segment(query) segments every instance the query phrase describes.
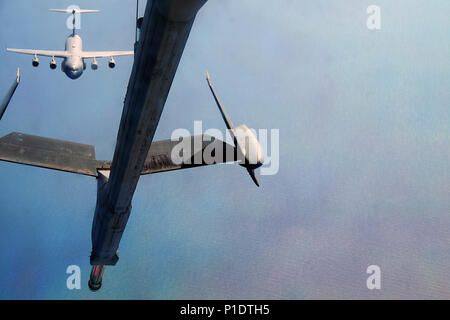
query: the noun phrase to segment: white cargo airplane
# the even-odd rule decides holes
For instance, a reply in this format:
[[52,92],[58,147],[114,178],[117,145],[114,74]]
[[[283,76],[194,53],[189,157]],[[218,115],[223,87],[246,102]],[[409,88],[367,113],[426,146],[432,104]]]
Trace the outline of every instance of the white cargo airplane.
[[39,50],[13,49],[7,48],[6,50],[11,52],[34,55],[32,63],[33,67],[38,67],[40,62],[38,56],[44,56],[51,57],[50,68],[55,70],[57,67],[57,63],[54,58],[62,58],[64,59],[61,66],[62,71],[71,79],[78,79],[86,68],[85,59],[93,59],[91,66],[92,70],[98,70],[98,65],[97,58],[110,58],[108,65],[110,68],[114,68],[116,64],[114,56],[134,55],[134,51],[109,51],[87,52],[82,49],[82,38],[76,34],[76,23],[75,25],[76,14],[100,12],[97,10],[89,10],[75,9],[71,11],[66,9],[49,9],[50,12],[73,13],[73,33],[66,39],[65,51],[51,51]]

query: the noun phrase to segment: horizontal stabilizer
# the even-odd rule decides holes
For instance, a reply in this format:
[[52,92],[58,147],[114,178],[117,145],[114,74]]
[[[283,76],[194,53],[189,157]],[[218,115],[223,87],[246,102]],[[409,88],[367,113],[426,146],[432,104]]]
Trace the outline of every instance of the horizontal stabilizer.
[[87,175],[92,176],[97,176],[98,161],[95,160],[95,147],[88,145],[46,138],[19,133],[14,132],[0,139],[0,160],[21,164]]
[[94,10],[76,9],[71,10],[67,9],[50,9],[48,10],[52,12],[67,13],[97,13],[101,11],[99,10]]

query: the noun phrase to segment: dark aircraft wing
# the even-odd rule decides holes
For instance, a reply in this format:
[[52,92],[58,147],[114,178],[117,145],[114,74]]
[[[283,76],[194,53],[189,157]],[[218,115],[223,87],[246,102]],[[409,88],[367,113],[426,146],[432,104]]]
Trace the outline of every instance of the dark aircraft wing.
[[177,170],[196,167],[235,161],[236,157],[235,147],[211,136],[205,135],[200,135],[196,136],[187,136],[174,141],[170,140],[157,141],[152,143],[141,174],[151,174],[161,172]]
[[[4,161],[79,174],[97,177],[99,170],[111,170],[111,161],[95,160],[95,146],[29,135],[15,132],[0,138],[0,161]],[[174,141],[168,140],[152,142],[142,173],[143,175],[189,168],[235,161],[236,155],[234,147],[218,139],[205,135],[184,137]],[[171,154],[178,152],[179,157],[175,159]]]
[[17,69],[17,75],[16,79],[13,83],[11,87],[3,100],[0,105],[0,120],[1,120],[13,96],[20,82],[20,71],[21,70]]
[[98,161],[95,160],[95,147],[88,145],[34,136],[15,132],[0,138],[0,160],[21,164],[63,171],[93,176],[97,176]]

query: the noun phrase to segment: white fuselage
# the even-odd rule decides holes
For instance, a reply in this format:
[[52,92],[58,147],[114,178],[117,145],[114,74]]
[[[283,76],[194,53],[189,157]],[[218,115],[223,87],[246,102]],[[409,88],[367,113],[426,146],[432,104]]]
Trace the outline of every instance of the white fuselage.
[[79,78],[82,74],[85,68],[85,64],[82,58],[82,41],[81,37],[75,34],[68,37],[66,41],[65,49],[70,55],[66,58],[65,58],[62,64],[62,70],[69,78],[74,79]]

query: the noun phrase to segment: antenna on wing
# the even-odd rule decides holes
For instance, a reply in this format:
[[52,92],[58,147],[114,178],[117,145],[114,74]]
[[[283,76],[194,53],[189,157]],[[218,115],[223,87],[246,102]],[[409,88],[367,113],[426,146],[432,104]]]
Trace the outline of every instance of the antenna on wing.
[[101,11],[99,10],[91,10],[81,9],[74,7],[70,7],[67,9],[49,9],[49,11],[54,12],[72,14],[73,16],[73,35],[75,35],[76,31],[76,14],[89,13],[97,13]]
[[256,169],[263,165],[263,156],[261,151],[261,147],[254,133],[245,125],[241,125],[235,128],[230,118],[220,100],[212,84],[208,70],[206,76],[207,81],[216,103],[220,111],[227,128],[229,131],[238,152],[239,160],[241,160],[240,165],[246,168],[254,183],[259,187],[259,182],[256,175],[255,170]]

